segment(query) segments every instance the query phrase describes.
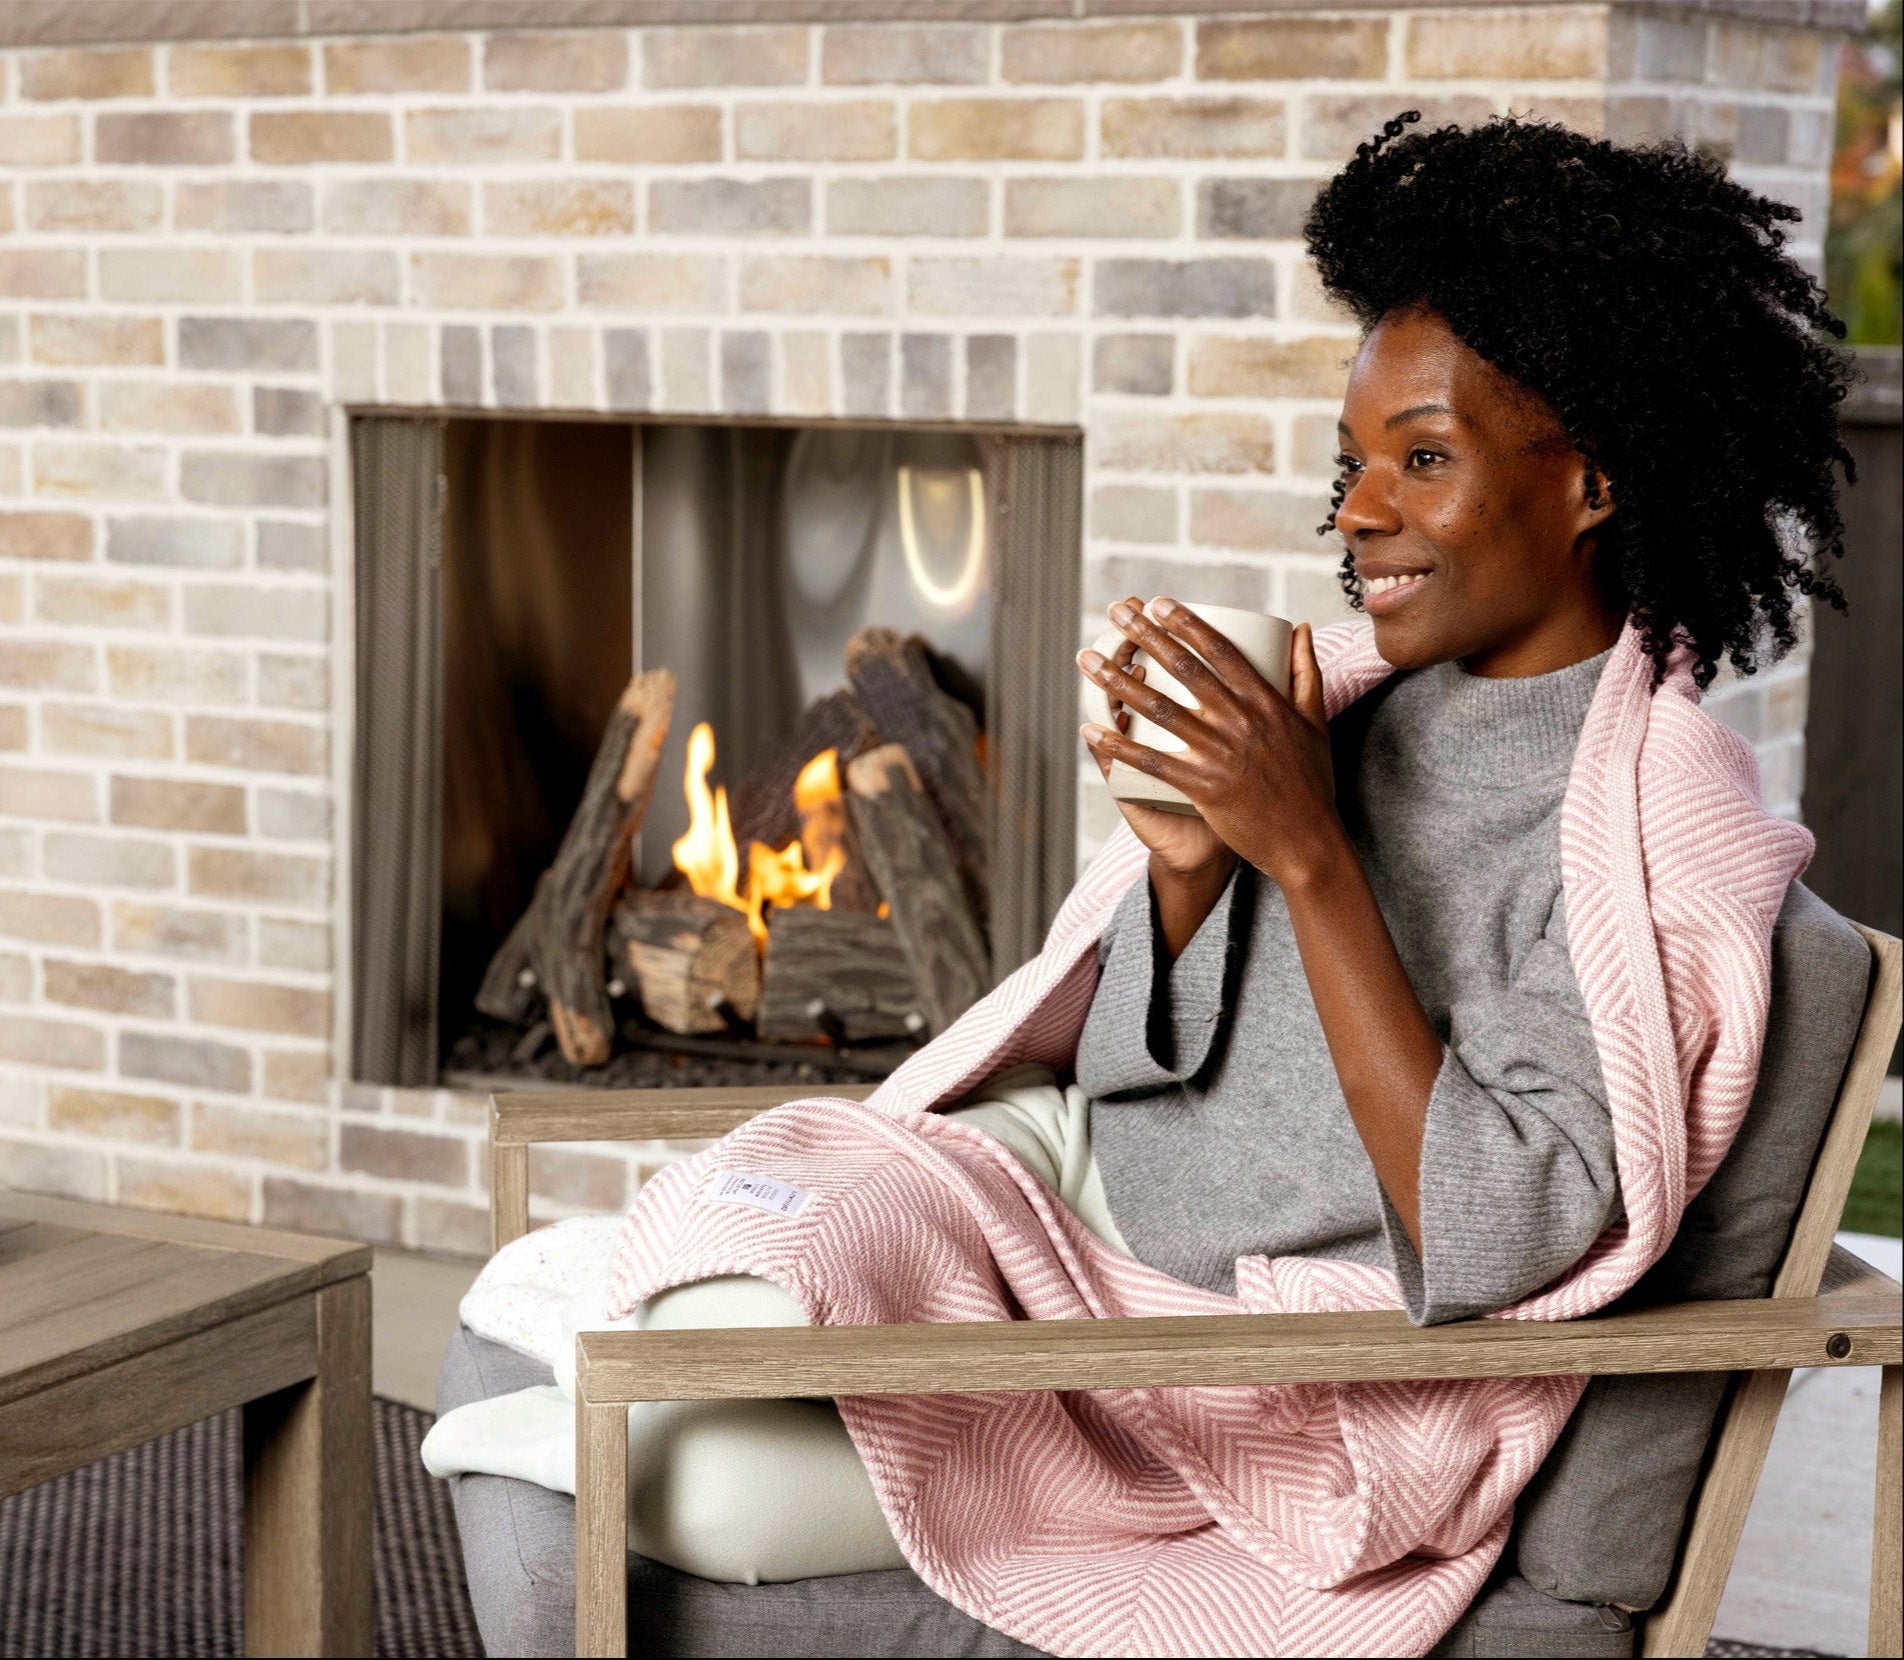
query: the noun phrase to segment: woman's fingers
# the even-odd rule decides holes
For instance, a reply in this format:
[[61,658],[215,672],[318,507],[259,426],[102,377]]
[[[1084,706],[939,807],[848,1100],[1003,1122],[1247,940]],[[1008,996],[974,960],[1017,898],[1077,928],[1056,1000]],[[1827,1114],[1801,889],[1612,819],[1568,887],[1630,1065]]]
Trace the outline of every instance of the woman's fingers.
[[[1142,648],[1177,680],[1204,710],[1235,707],[1236,701],[1230,690],[1192,648],[1150,616],[1134,595],[1111,607],[1110,618],[1126,638]],[[1195,616],[1180,606],[1176,611],[1185,616]]]
[[1238,693],[1251,686],[1265,683],[1256,668],[1231,640],[1194,611],[1166,596],[1157,596],[1146,610],[1146,615],[1153,618],[1171,635],[1184,643],[1200,666],[1228,691]]
[[1087,724],[1081,728],[1082,736],[1101,766],[1107,768],[1110,761],[1121,761],[1137,770],[1158,778],[1180,789],[1194,801],[1199,793],[1199,775],[1180,755],[1160,751],[1139,743],[1123,734],[1095,724]]
[[[1146,678],[1145,666],[1132,663],[1138,648],[1134,642],[1123,639],[1111,660],[1117,668],[1136,681],[1141,682]],[[1122,701],[1113,687],[1107,684],[1104,689],[1110,704],[1112,718],[1118,730],[1127,732],[1131,718],[1131,711]],[[1097,668],[1104,660],[1094,650],[1082,650],[1077,655],[1076,660],[1081,672],[1089,678],[1098,679]]]
[[1294,631],[1291,652],[1291,689],[1290,700],[1309,723],[1320,730],[1326,729],[1327,722],[1321,674],[1315,653],[1312,626],[1303,622]]
[[[1132,717],[1130,709],[1121,702],[1113,699],[1113,706],[1117,730],[1127,734]],[[1141,682],[1146,678],[1146,672],[1142,664],[1125,669],[1133,678]]]
[[1165,731],[1186,732],[1198,725],[1197,713],[1146,684],[1140,674],[1126,672],[1092,650],[1079,652],[1078,663],[1083,672],[1103,689],[1117,715],[1120,730],[1127,727],[1126,713],[1133,711],[1143,715]]

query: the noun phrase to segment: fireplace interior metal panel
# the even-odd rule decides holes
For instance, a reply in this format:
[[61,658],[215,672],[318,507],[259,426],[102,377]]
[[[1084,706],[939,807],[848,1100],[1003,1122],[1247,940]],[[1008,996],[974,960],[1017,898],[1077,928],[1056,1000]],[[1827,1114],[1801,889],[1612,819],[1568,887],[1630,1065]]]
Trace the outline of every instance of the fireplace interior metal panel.
[[441,895],[443,949],[437,995],[452,1026],[469,1010],[486,965],[532,897],[535,881],[552,861],[578,805],[606,723],[632,672],[634,468],[639,429],[620,424],[537,420],[459,420],[446,429],[444,526]]
[[1078,675],[1074,663],[1081,619],[1082,447],[1073,437],[1010,435],[988,440],[987,459],[993,508],[996,573],[992,610],[987,741],[992,800],[991,873],[991,945],[995,981],[1035,955],[1076,875],[1076,840]]

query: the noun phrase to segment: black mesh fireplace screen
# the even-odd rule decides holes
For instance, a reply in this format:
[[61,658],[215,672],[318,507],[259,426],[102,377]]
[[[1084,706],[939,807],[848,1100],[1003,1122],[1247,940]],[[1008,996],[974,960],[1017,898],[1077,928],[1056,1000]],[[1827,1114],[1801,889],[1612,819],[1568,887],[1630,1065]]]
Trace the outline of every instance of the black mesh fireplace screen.
[[1075,875],[1078,681],[1073,661],[1081,622],[1082,446],[1070,439],[1008,436],[995,439],[986,447],[997,551],[988,694],[988,736],[992,798],[992,949],[995,980],[1034,956]]
[[351,864],[353,1072],[358,1081],[426,1085],[436,1079],[441,797],[441,591],[444,425],[437,420],[358,418],[351,430],[355,560],[355,691],[357,714],[353,777],[354,813]]

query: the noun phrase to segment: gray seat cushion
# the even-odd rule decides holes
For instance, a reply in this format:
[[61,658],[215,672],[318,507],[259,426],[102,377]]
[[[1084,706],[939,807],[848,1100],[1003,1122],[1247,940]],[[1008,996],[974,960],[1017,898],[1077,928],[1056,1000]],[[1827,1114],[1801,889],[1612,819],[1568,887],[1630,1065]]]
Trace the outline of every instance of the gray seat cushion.
[[[529,1482],[491,1475],[473,1474],[449,1478],[473,1610],[486,1653],[491,1656],[569,1656],[574,1652],[574,1499]],[[551,1370],[509,1348],[476,1337],[459,1324],[449,1344],[440,1373],[437,1400],[439,1416],[467,1403],[554,1382]]]
[[[1041,1654],[969,1617],[941,1598],[909,1571],[878,1572],[749,1587],[709,1581],[631,1556],[629,1579],[629,1653],[641,1655],[699,1657],[939,1656],[997,1660]],[[450,1481],[472,1603],[487,1654],[494,1656],[568,1656],[574,1652],[574,1503],[570,1497],[520,1480],[468,1474]],[[439,1413],[477,1399],[554,1381],[548,1368],[458,1327],[446,1354],[437,1394]]]
[[[1521,1502],[1515,1533],[1494,1579],[1434,1653],[1447,1656],[1547,1656],[1610,1660],[1632,1654],[1633,1626],[1619,1605],[1644,1610],[1663,1593],[1727,1374],[1594,1379],[1561,1440]],[[1673,1247],[1627,1299],[1631,1303],[1766,1295],[1780,1259],[1861,1018],[1873,959],[1857,931],[1800,884],[1794,884],[1780,913],[1773,945],[1773,999],[1765,1053],[1751,1110],[1725,1163],[1687,1212]],[[630,1567],[630,1652],[664,1655],[1022,1656],[1038,1653],[964,1616],[908,1572],[875,1573],[755,1587],[715,1584],[635,1558]],[[527,1483],[468,1475],[451,1483],[478,1624],[491,1655],[567,1655],[573,1643],[573,1501]],[[459,1329],[444,1363],[438,1410],[552,1379],[546,1368]]]

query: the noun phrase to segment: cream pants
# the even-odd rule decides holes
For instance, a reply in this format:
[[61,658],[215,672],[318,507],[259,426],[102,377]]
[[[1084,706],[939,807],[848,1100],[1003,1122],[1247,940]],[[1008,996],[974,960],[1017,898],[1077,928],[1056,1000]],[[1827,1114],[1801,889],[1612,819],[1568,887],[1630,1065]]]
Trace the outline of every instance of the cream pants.
[[[862,1464],[834,1406],[824,1399],[767,1401],[651,1403],[630,1407],[629,1548],[654,1560],[711,1580],[748,1584],[905,1567]],[[1056,1193],[1100,1240],[1129,1254],[1110,1214],[1090,1148],[1088,1100],[1076,1086],[1060,1091],[1050,1070],[1030,1064],[1001,1073],[951,1115],[990,1134]],[[805,1312],[779,1287],[755,1277],[728,1276],[677,1287],[643,1303],[633,1322],[639,1329],[665,1330],[806,1325]]]

